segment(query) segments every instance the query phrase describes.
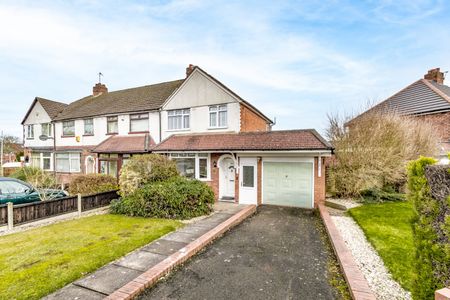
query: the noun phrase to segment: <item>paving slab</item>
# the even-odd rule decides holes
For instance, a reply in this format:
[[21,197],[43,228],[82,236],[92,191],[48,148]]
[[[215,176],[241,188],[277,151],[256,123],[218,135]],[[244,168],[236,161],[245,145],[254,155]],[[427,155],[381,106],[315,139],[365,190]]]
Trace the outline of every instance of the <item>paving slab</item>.
[[184,242],[180,242],[169,240],[164,239],[160,239],[142,248],[141,250],[150,252],[163,255],[168,256],[174,253],[180,249],[187,245],[188,244]]
[[74,282],[74,284],[83,287],[108,295],[143,273],[143,272],[119,266],[113,264],[109,264],[90,275],[79,280]]
[[168,256],[162,255],[141,250],[139,251],[135,251],[122,258],[114,263],[116,265],[144,272],[152,266],[164,260]]
[[226,220],[230,218],[231,216],[230,214],[220,212],[222,213],[217,213],[195,224],[196,226],[207,227],[212,228]]
[[197,234],[201,235],[207,232],[212,229],[207,226],[198,226],[194,224],[193,225],[189,225],[182,228],[176,231],[179,232],[188,233]]
[[106,296],[104,294],[94,291],[78,286],[71,284],[67,286],[60,290],[55,293],[43,298],[43,299],[48,300],[60,299],[71,300],[77,300],[86,299],[93,300],[102,299]]
[[197,239],[202,234],[194,233],[189,233],[176,231],[176,232],[164,236],[164,239],[172,241],[175,241],[180,242],[189,243]]

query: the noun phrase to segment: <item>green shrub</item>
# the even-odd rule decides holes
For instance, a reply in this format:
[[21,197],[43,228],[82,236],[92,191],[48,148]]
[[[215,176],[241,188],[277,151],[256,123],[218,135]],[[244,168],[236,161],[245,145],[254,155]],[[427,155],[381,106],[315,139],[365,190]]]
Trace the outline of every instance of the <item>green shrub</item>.
[[380,189],[376,188],[369,188],[371,189],[367,189],[360,192],[361,197],[363,198],[364,202],[371,203],[392,202],[399,201],[403,201],[406,199],[404,194],[398,193],[393,189],[389,188],[387,191],[385,190]]
[[81,175],[76,177],[70,182],[69,187],[69,192],[71,195],[75,195],[79,193],[83,195],[87,195],[110,191],[114,190],[118,190],[117,179],[112,176],[103,174],[89,174],[87,175]]
[[35,167],[26,167],[22,167],[18,169],[13,173],[12,173],[10,177],[18,179],[26,182],[33,186],[35,189],[42,188],[56,188],[56,180],[53,173],[43,171],[42,169]]
[[440,200],[432,197],[431,190],[426,175],[426,171],[429,166],[435,164],[436,160],[432,158],[421,157],[421,158],[408,164],[408,199],[413,202],[415,208],[416,214],[413,224],[414,240],[416,247],[416,257],[415,264],[417,277],[415,278],[412,293],[414,299],[433,299],[434,295],[434,291],[450,284],[450,205],[450,195]]
[[143,155],[137,155],[132,157],[122,169],[119,179],[120,191],[121,195],[124,196],[131,194],[140,187],[148,183],[166,180],[175,177],[179,175],[176,166],[175,162],[162,155],[156,154],[147,154]]
[[179,219],[186,219],[210,213],[215,199],[212,189],[206,184],[197,180],[190,180],[183,177],[175,177],[166,181],[162,181],[149,183],[138,189],[131,194],[111,203],[111,213],[124,214],[131,216],[153,217]]

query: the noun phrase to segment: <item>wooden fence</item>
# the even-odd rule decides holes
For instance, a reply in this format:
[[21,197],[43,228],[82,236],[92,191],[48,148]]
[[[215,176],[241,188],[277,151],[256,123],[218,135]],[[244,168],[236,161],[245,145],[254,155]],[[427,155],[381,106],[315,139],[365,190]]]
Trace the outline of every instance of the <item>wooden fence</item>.
[[[51,217],[67,213],[78,211],[78,205],[77,196],[72,196],[63,198],[45,201],[16,205],[13,208],[13,225],[20,224]],[[85,196],[81,197],[81,211],[85,211],[109,205],[112,200],[118,198],[117,191],[110,191],[97,194]],[[7,224],[8,222],[8,218],[7,205],[0,205],[0,225]]]

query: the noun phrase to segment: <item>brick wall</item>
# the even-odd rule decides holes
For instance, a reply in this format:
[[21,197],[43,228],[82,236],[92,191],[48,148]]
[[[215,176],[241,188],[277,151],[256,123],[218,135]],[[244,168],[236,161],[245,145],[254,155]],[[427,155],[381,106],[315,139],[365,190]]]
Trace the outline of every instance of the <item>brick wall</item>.
[[[216,201],[219,199],[219,174],[218,161],[219,159],[221,154],[211,154],[211,162],[210,166],[211,170],[210,171],[211,177],[211,181],[206,182],[212,189],[215,195]],[[216,167],[214,167],[214,162],[216,163]]]
[[269,130],[269,125],[266,120],[265,120],[244,105],[240,104],[240,131],[243,132],[261,131],[265,131]]
[[325,200],[326,187],[325,178],[326,178],[324,162],[325,159],[322,156],[322,159],[321,177],[318,177],[318,157],[315,157],[314,162],[314,205],[317,209],[319,203],[323,203]]
[[426,115],[419,116],[415,117],[426,122],[430,123],[436,131],[436,133],[440,136],[441,140],[441,142],[450,142],[450,112],[446,112],[444,113]]

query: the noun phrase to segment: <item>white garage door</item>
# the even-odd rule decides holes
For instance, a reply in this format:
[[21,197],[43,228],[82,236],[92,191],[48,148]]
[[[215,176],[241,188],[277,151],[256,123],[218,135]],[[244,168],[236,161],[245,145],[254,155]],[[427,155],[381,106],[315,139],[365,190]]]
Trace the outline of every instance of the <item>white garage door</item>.
[[263,162],[263,204],[299,207],[312,208],[312,186],[313,164],[305,162]]

